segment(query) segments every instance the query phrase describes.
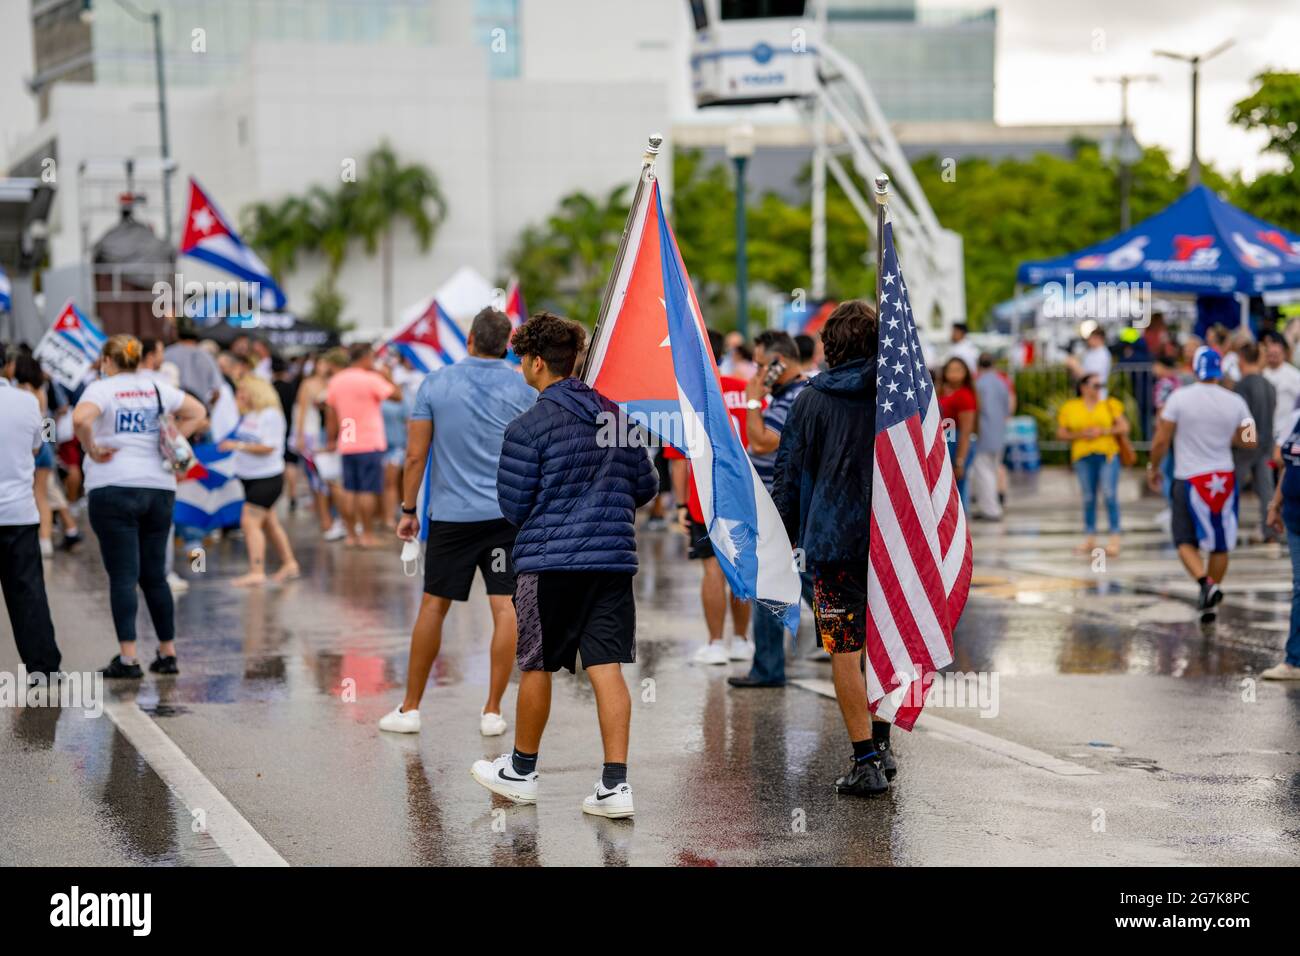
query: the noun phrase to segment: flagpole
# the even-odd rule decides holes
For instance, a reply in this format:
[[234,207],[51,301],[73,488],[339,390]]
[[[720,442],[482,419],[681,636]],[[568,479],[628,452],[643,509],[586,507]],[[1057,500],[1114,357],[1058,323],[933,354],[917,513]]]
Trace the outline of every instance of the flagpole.
[[578,378],[584,381],[590,366],[596,345],[599,341],[602,327],[607,318],[615,288],[629,244],[631,230],[648,177],[647,173],[652,171],[663,142],[663,135],[655,133],[649,136],[647,146],[643,156],[643,163],[616,254],[603,294],[600,309]]
[[883,258],[884,254],[883,243],[884,226],[886,221],[888,198],[888,193],[890,181],[888,174],[881,173],[874,178],[874,192],[877,205],[876,262],[876,306],[879,311],[882,288]]

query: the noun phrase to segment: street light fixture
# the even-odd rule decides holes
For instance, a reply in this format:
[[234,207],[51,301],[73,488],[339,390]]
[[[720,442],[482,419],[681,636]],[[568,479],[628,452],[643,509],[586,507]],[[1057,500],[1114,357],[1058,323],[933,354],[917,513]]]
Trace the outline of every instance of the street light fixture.
[[1188,172],[1188,184],[1189,188],[1200,183],[1200,164],[1198,154],[1198,90],[1200,65],[1224,52],[1234,44],[1236,40],[1228,39],[1204,54],[1191,55],[1155,49],[1154,55],[1187,63],[1191,65],[1191,154]]
[[[161,13],[156,10],[151,12],[143,10],[127,0],[114,0],[118,6],[139,22],[151,24],[153,33],[159,120],[164,222],[164,240],[170,247],[172,243],[172,214],[170,180],[171,174],[175,167],[170,155],[169,133],[167,113],[161,22]],[[92,0],[83,0],[79,17],[83,23],[92,23],[94,15]]]
[[736,172],[736,272],[737,294],[737,329],[747,341],[748,337],[747,273],[747,226],[745,188],[746,184],[745,175],[746,166],[755,149],[755,132],[751,123],[736,124],[728,130],[726,141],[726,154],[733,162]]
[[1131,222],[1130,206],[1131,184],[1132,179],[1131,168],[1141,157],[1141,150],[1132,132],[1128,110],[1128,92],[1130,84],[1136,82],[1159,82],[1159,77],[1149,74],[1122,74],[1114,77],[1096,77],[1097,83],[1115,83],[1119,85],[1121,94],[1121,117],[1119,139],[1116,150],[1116,156],[1119,168],[1120,216],[1120,231],[1127,231]]

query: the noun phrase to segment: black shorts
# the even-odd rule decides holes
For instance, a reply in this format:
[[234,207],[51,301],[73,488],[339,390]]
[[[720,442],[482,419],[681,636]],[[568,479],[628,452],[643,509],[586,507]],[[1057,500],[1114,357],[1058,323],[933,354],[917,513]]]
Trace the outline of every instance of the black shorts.
[[482,572],[487,593],[491,595],[511,595],[515,589],[515,575],[512,554],[517,528],[503,518],[469,522],[434,521],[430,523],[425,553],[424,593],[457,601],[468,599],[476,568]]
[[830,654],[858,652],[865,647],[867,624],[867,594],[868,562],[835,562],[816,565],[813,570],[814,610],[817,634],[825,650]]
[[281,495],[283,487],[283,473],[264,478],[242,479],[245,502],[261,508],[269,509],[273,507]]
[[560,571],[520,574],[514,598],[518,624],[517,658],[520,670],[554,672],[563,667],[576,673],[576,660],[580,653],[584,669],[610,663],[633,663],[635,659],[635,604],[632,586],[633,574],[624,572]]
[[714,547],[705,525],[691,518],[688,525],[689,547],[688,558],[694,560],[700,560],[716,557]]

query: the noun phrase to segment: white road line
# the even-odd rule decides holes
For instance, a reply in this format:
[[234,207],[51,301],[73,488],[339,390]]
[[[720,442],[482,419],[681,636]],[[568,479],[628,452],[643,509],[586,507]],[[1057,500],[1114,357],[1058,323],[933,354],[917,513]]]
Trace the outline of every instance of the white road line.
[[280,867],[289,865],[186,756],[176,743],[145,713],[133,702],[116,701],[105,704],[105,713],[125,737],[191,812],[201,809],[205,816],[206,831],[236,866]]
[[[1097,775],[1098,771],[1004,739],[936,716],[927,710],[917,725],[916,729],[935,733],[997,754],[1019,762],[1063,776]],[[818,679],[794,679],[791,684],[833,699],[835,695],[833,685],[830,681]]]

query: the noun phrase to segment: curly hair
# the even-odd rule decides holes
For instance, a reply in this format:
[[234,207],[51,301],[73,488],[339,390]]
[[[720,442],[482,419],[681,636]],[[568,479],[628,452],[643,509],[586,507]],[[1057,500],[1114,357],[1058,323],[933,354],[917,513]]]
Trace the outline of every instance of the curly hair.
[[873,357],[878,351],[879,330],[876,310],[864,300],[855,299],[839,303],[820,330],[827,365],[832,368],[856,359]]
[[572,374],[578,357],[585,345],[586,333],[582,326],[577,323],[550,312],[542,311],[535,314],[515,330],[511,339],[511,346],[519,357],[539,356],[553,375],[566,377]]

